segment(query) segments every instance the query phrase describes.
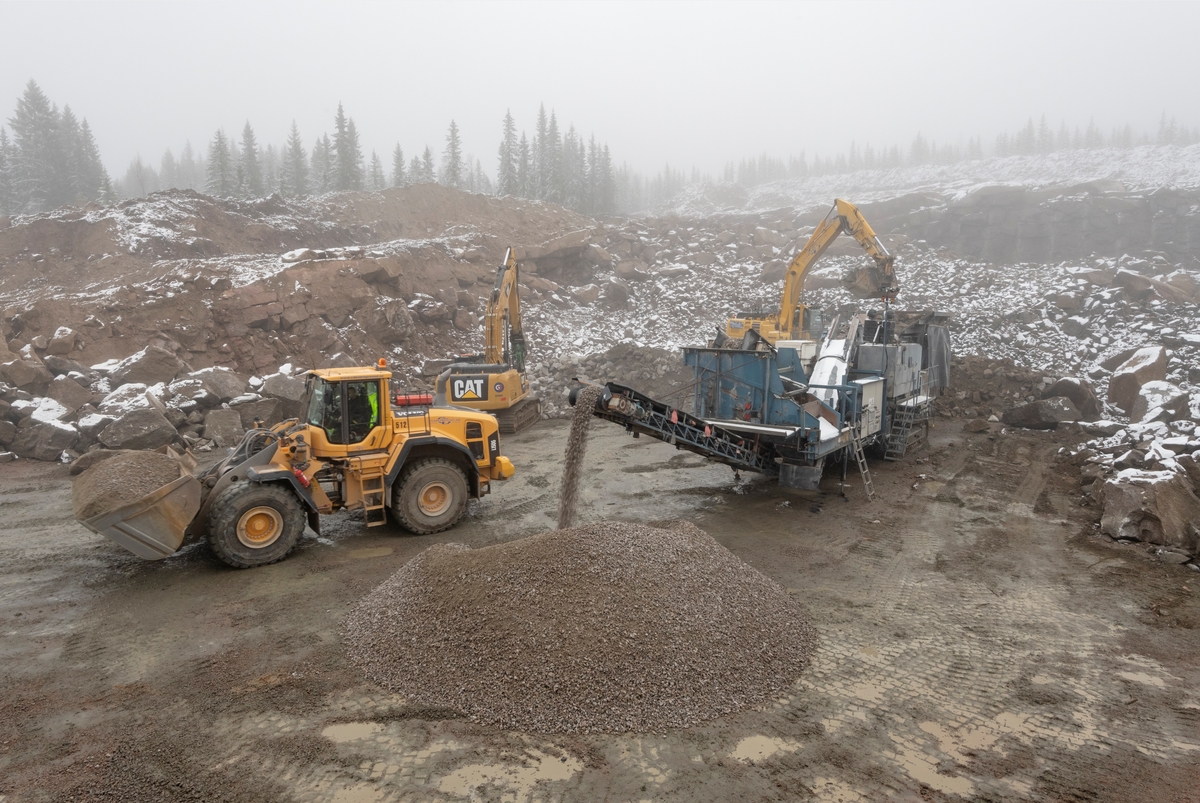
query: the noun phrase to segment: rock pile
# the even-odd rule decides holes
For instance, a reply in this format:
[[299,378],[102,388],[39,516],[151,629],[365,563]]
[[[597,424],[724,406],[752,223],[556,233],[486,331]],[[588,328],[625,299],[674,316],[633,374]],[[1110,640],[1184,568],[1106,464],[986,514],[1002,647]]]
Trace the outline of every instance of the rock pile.
[[545,733],[642,732],[684,727],[760,702],[794,682],[806,666],[816,639],[804,613],[782,587],[747,565],[689,523],[674,523],[665,528],[606,522],[474,550],[455,544],[431,546],[355,606],[343,624],[342,639],[351,660],[373,681],[422,705],[461,710],[474,720],[506,728]]
[[128,452],[113,457],[79,474],[72,482],[72,504],[76,520],[87,520],[127,504],[180,477],[180,464],[169,456],[153,452]]

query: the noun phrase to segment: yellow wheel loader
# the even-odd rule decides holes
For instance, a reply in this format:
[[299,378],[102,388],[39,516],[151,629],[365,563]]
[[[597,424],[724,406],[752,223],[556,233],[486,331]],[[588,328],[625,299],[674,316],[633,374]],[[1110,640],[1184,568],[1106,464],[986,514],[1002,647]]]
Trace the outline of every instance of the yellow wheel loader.
[[[176,553],[186,540],[207,539],[216,555],[228,565],[241,568],[271,564],[284,558],[294,549],[306,523],[319,533],[321,516],[341,509],[362,510],[368,528],[385,524],[389,516],[413,534],[435,533],[452,527],[463,517],[469,499],[489,494],[491,481],[507,479],[515,473],[511,461],[500,453],[498,427],[493,416],[465,409],[432,407],[430,395],[389,396],[390,374],[382,359],[377,367],[309,371],[304,417],[249,431],[229,456],[204,472],[195,471],[195,460],[181,459],[181,477],[136,500],[82,521],[84,525],[146,559],[160,559]],[[78,478],[114,465],[114,458],[91,467]]]
[[437,379],[435,402],[483,411],[495,415],[502,433],[514,433],[526,428],[540,419],[540,401],[530,394],[525,365],[527,346],[522,327],[518,282],[519,269],[511,246],[506,252],[504,263],[499,267],[494,289],[489,299],[485,319],[485,350],[482,354],[461,356],[442,370]]

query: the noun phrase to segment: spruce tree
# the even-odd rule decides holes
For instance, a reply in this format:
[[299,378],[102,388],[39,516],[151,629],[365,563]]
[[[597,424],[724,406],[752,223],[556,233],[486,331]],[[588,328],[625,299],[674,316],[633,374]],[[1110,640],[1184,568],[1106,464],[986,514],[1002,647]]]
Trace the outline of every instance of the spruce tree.
[[376,151],[372,151],[369,173],[369,189],[377,193],[382,190],[387,186],[382,163]]
[[81,133],[80,124],[68,105],[64,105],[59,124],[59,150],[62,160],[58,172],[58,193],[65,202],[81,203],[89,200],[82,191],[83,167],[83,155],[81,151]]
[[403,150],[398,142],[393,152],[392,164],[391,187],[402,187],[407,185],[407,178]]
[[539,200],[545,199],[548,191],[547,172],[547,143],[548,123],[545,111],[544,104],[540,104],[535,135],[535,141],[533,145],[534,193],[533,197]]
[[283,194],[294,196],[306,195],[309,191],[308,170],[306,155],[295,119],[291,128],[281,161],[280,189]]
[[523,130],[518,146],[517,167],[517,188],[516,195],[523,198],[532,198],[534,194],[534,184],[533,167],[531,163],[531,154],[528,140]]
[[544,181],[544,195],[543,199],[549,202],[561,204],[564,196],[564,177],[562,171],[562,143],[559,133],[555,113],[552,109],[545,137],[545,145],[541,156],[542,162],[539,166],[541,177]]
[[499,196],[514,196],[518,194],[517,160],[518,156],[515,123],[509,110],[505,115],[502,128],[502,138],[499,149],[499,164],[496,189]]
[[17,209],[21,211],[40,211],[56,207],[66,200],[64,190],[67,182],[63,180],[64,162],[59,133],[60,116],[34,80],[30,79],[22,96],[18,99],[14,115],[9,121],[12,131],[12,170]]
[[166,189],[178,187],[178,164],[171,150],[167,148],[164,152],[160,160],[159,179],[162,188]]
[[323,137],[319,138],[314,145],[312,153],[312,169],[311,182],[316,193],[323,193],[336,189],[336,181],[335,174],[336,170],[334,150],[329,135],[325,133]]
[[261,197],[264,193],[262,167],[259,159],[258,146],[255,135],[249,122],[247,121],[242,132],[241,151],[239,162],[240,174],[240,194],[244,197]]
[[339,102],[335,120],[335,129],[332,159],[335,175],[334,190],[356,190],[362,188],[363,181],[362,166],[363,157],[355,123],[345,115],[342,104]]
[[463,176],[463,161],[461,149],[461,143],[457,126],[455,121],[451,120],[446,138],[446,148],[443,155],[442,174],[442,183],[451,188],[460,188]]
[[436,172],[432,154],[430,147],[427,144],[422,155],[421,169],[422,175],[420,180],[424,183],[431,183],[435,182]]
[[229,142],[222,130],[218,129],[209,147],[207,177],[204,190],[210,195],[218,197],[231,197],[236,189],[236,173],[230,151]]
[[600,152],[598,187],[598,213],[605,215],[612,215],[617,213],[616,195],[617,191],[611,156],[606,143]]
[[280,160],[279,153],[273,144],[268,144],[264,150],[262,162],[263,174],[264,194],[272,194],[280,190]]
[[422,159],[418,156],[414,156],[410,162],[408,170],[408,180],[409,184],[418,184],[423,182],[422,178],[423,174]]
[[[186,141],[178,162],[179,188],[197,190],[202,186],[200,178],[202,170],[195,157],[190,141]],[[86,120],[83,125],[86,127]]]
[[13,192],[13,185],[11,151],[11,145],[5,127],[0,126],[0,216],[7,216],[15,213],[15,200]]

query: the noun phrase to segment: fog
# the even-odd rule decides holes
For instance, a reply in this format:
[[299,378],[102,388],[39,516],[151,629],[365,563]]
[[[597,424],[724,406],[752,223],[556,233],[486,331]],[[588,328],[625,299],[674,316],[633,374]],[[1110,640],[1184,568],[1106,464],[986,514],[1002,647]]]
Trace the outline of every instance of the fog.
[[1200,28],[1200,6],[1188,3],[892,3],[880,4],[572,3],[456,4],[180,3],[5,3],[0,9],[8,36],[0,55],[0,113],[7,119],[27,81],[34,78],[49,97],[89,121],[104,161],[116,174],[138,153],[150,162],[189,140],[200,153],[219,127],[235,136],[249,120],[262,142],[282,142],[294,118],[306,143],[330,129],[339,100],[358,125],[364,151],[386,157],[397,142],[412,156],[428,145],[440,155],[450,119],[458,121],[465,150],[494,172],[502,117],[511,108],[518,127],[532,134],[539,105],[556,110],[560,124],[610,144],[615,161],[645,172],[670,164],[717,174],[728,161],[758,154],[828,154],[858,144],[906,146],[918,132],[941,143],[979,136],[986,142],[1045,114],[1051,126],[1124,126],[1153,131],[1164,111],[1190,126],[1200,123],[1184,86],[1199,72],[1193,37]]

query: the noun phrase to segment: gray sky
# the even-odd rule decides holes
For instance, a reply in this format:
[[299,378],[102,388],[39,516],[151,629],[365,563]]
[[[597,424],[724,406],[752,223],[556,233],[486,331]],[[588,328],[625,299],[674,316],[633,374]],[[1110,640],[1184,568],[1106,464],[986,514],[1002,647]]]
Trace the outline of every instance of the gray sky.
[[458,121],[466,148],[493,174],[502,116],[510,107],[519,127],[532,133],[539,102],[556,109],[561,123],[608,142],[616,159],[646,173],[664,164],[718,172],[726,161],[765,151],[777,156],[845,151],[850,141],[907,145],[918,131],[940,142],[981,134],[987,147],[999,131],[1017,129],[1030,115],[1085,126],[1090,115],[1106,130],[1129,121],[1137,129],[1154,129],[1163,110],[1188,125],[1200,125],[1194,86],[1200,74],[1199,3],[693,3],[216,3],[0,2],[5,42],[0,51],[0,114],[6,121],[30,77],[55,101],[89,120],[110,171],[118,176],[138,152],[155,166],[166,146],[177,154],[186,139],[200,151],[219,127],[237,136],[248,118],[262,144],[282,142],[294,117],[307,147],[330,126],[339,99],[359,127],[365,151],[378,150],[386,165],[398,140],[409,158],[429,144],[440,159],[449,120]]

